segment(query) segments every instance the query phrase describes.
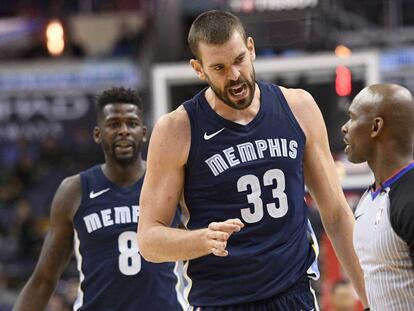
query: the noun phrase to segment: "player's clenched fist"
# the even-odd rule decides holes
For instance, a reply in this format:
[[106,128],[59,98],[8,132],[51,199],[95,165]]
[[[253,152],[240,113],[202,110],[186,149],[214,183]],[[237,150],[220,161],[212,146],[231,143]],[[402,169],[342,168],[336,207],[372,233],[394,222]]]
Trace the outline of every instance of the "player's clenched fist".
[[210,223],[207,229],[206,233],[206,237],[207,245],[209,253],[211,253],[217,256],[227,256],[228,252],[226,249],[227,245],[227,241],[232,234],[241,230],[244,226],[240,219],[236,218],[237,219],[229,219],[223,222],[214,222]]

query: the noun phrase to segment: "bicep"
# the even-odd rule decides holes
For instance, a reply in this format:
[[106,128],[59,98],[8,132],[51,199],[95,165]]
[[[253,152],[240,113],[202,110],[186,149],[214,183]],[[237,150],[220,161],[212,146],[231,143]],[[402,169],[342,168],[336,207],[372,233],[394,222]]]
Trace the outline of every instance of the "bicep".
[[342,206],[346,204],[345,198],[340,183],[335,164],[330,151],[326,126],[321,113],[316,103],[310,94],[303,92],[300,96],[302,105],[301,109],[297,109],[297,114],[298,120],[306,136],[306,141],[304,157],[304,173],[305,181],[310,193],[316,202],[321,213],[334,211],[336,207]]
[[183,190],[184,178],[185,153],[188,135],[185,129],[178,130],[175,125],[168,122],[161,122],[161,124],[157,124],[152,134],[149,146],[147,161],[147,170],[140,199],[140,227],[150,224],[159,224],[170,227],[176,211],[177,205]]
[[39,277],[43,279],[52,279],[55,281],[59,278],[72,252],[73,242],[73,232],[69,233],[65,225],[60,228],[50,228],[44,241],[38,263],[35,272],[35,277]]
[[69,259],[72,253],[73,245],[73,232],[72,217],[74,209],[80,204],[80,181],[72,179],[66,179],[59,187],[54,197],[51,208],[50,221],[48,232],[44,241],[38,263],[35,270],[34,276],[55,281],[59,278]]
[[314,132],[314,129],[308,136],[304,157],[304,170],[305,182],[312,196],[318,204],[321,209],[325,205],[323,202],[328,201],[337,193],[342,191],[340,187],[339,181],[336,169],[329,147],[327,135],[323,120],[318,120],[314,123],[320,123],[315,126],[319,128],[319,132]]

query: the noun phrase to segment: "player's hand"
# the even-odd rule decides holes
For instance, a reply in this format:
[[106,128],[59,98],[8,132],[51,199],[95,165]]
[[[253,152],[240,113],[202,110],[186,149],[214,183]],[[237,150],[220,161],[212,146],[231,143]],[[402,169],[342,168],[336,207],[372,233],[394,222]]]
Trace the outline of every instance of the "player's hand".
[[213,254],[217,256],[223,257],[228,255],[228,251],[226,249],[227,245],[227,241],[232,234],[239,231],[244,227],[244,223],[240,219],[236,218],[234,219],[229,219],[223,222],[214,222],[210,223],[207,229],[206,235],[208,251]]

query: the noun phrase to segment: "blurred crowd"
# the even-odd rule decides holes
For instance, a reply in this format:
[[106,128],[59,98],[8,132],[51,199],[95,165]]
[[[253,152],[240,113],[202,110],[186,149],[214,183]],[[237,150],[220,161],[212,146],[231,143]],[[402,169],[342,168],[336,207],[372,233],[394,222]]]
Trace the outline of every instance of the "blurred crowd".
[[[54,193],[61,180],[66,176],[74,174],[100,160],[100,154],[96,149],[79,147],[74,150],[68,146],[64,147],[56,138],[48,137],[39,142],[28,141],[23,138],[15,142],[4,143],[0,144],[0,166],[2,170],[0,177],[0,246],[1,250],[0,255],[0,310],[10,310],[22,285],[27,279],[31,273],[37,260],[43,240],[47,230],[50,205]],[[69,265],[59,286],[55,296],[50,303],[50,310],[65,310],[71,305],[76,294],[77,282],[78,278],[74,262]],[[90,138],[89,145],[94,145]]]

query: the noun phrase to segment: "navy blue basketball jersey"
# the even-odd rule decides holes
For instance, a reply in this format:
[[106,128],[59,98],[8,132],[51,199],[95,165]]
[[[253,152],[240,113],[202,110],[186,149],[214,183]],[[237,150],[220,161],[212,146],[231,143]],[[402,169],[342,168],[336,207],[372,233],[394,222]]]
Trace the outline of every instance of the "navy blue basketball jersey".
[[280,89],[276,86],[268,83],[258,82],[261,93],[260,109],[254,119],[248,125],[241,125],[225,119],[215,113],[206,100],[203,90],[192,99],[183,104],[189,117],[191,126],[191,145],[185,172],[185,186],[183,207],[187,208],[188,218],[185,226],[191,230],[207,227],[210,222],[218,222],[233,218],[240,218],[246,226],[230,237],[227,244],[228,256],[222,257],[210,255],[188,261],[185,265],[185,272],[190,285],[187,294],[192,306],[223,306],[262,300],[282,292],[308,273],[316,277],[318,273],[315,263],[317,246],[311,237],[313,233],[307,215],[308,211],[304,198],[303,158],[305,143],[305,136],[289,107]]
[[101,166],[97,165],[81,173],[82,191],[82,198],[80,206],[74,217],[74,243],[78,269],[80,274],[80,286],[77,299],[74,306],[74,310],[94,310],[98,311],[109,310],[127,311],[146,310],[158,311],[163,310],[183,310],[185,303],[179,290],[180,286],[174,263],[153,264],[146,261],[139,255],[136,230],[139,214],[139,199],[143,178],[130,187],[120,187],[109,181],[103,173]]

